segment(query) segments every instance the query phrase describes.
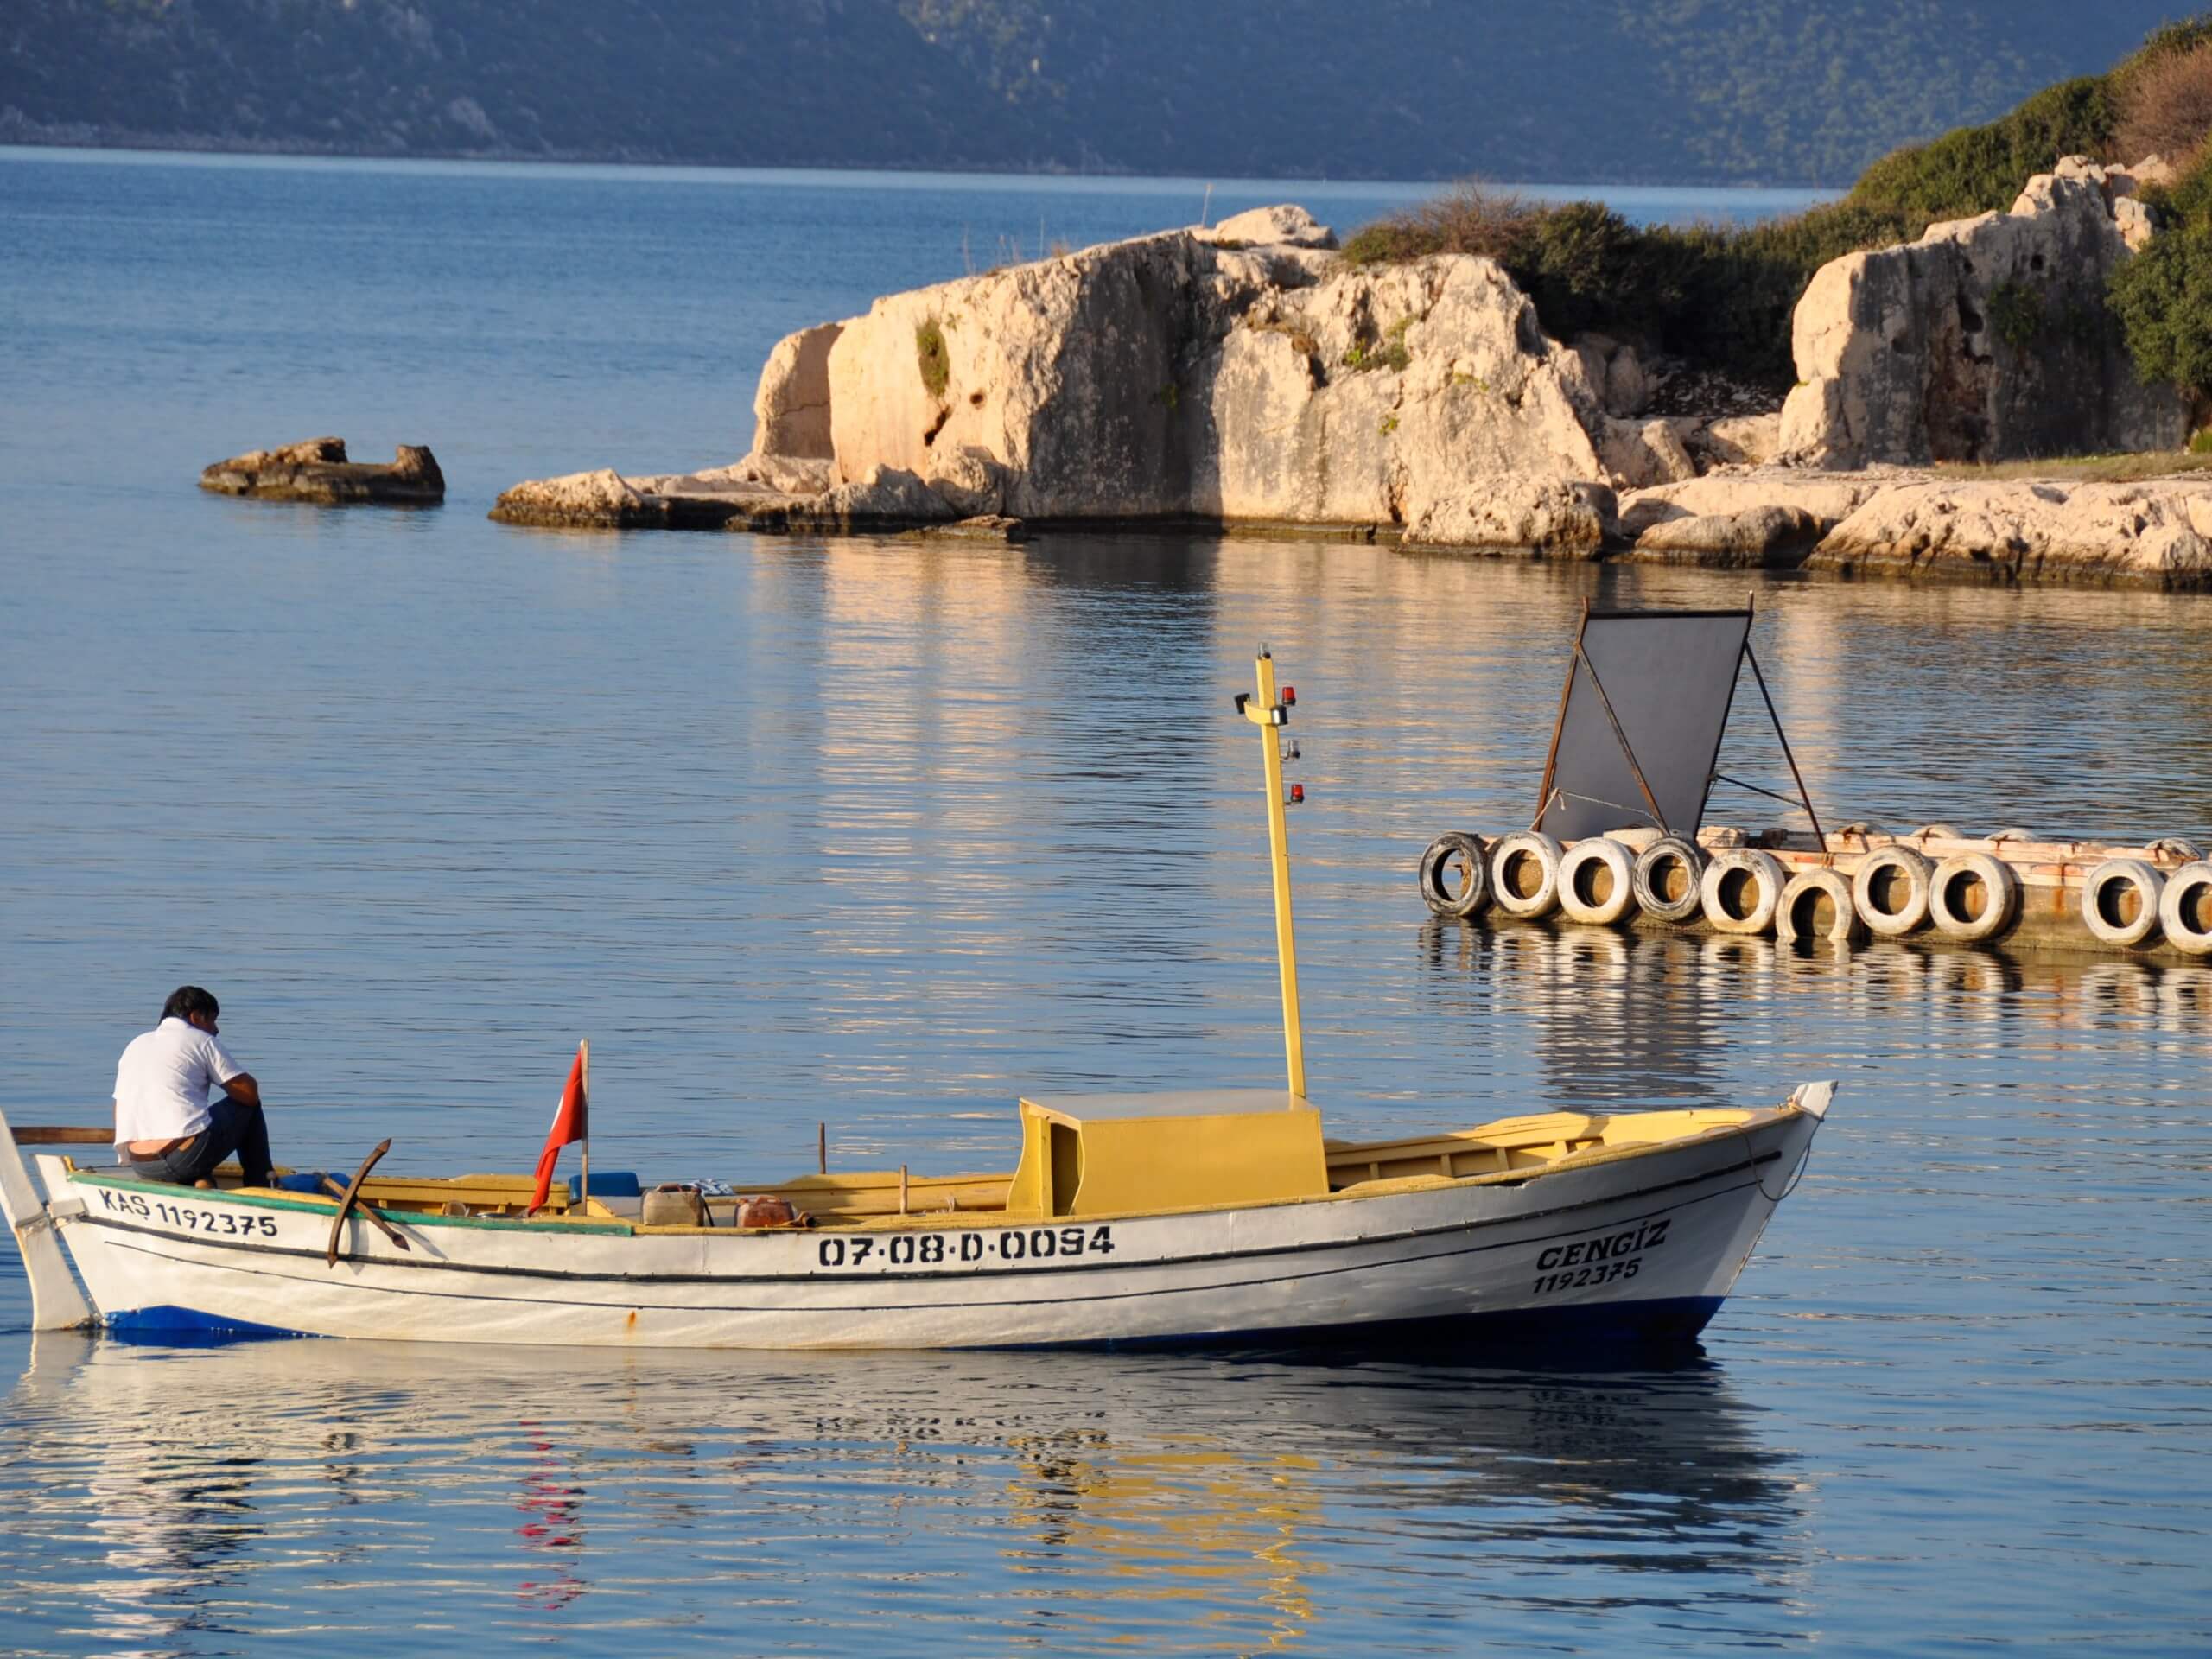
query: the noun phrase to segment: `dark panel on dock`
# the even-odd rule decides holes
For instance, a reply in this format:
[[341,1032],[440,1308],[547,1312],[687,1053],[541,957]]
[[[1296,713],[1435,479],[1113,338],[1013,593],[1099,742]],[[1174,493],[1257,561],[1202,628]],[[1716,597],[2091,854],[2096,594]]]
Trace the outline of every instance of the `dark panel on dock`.
[[1673,833],[1692,836],[1699,826],[1752,616],[1745,612],[1591,612],[1585,620],[1579,652],[1573,660],[1549,783],[1537,827],[1562,840],[1578,839],[1628,825],[1656,823]]

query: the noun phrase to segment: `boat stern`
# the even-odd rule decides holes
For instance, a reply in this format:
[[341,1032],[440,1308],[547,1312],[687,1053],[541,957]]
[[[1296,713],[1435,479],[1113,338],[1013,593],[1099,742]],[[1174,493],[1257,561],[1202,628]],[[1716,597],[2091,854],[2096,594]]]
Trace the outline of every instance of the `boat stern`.
[[0,1211],[11,1230],[31,1284],[33,1331],[79,1328],[96,1323],[94,1312],[78,1284],[61,1247],[58,1229],[84,1208],[67,1181],[66,1160],[49,1156],[41,1160],[52,1202],[41,1198],[5,1114],[0,1114]]

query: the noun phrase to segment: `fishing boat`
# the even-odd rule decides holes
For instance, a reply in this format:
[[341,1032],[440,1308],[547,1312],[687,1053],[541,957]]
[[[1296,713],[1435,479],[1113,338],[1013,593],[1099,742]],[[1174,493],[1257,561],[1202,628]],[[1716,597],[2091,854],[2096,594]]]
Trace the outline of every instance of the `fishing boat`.
[[375,1176],[367,1161],[349,1182],[247,1188],[231,1168],[210,1189],[179,1186],[55,1152],[36,1153],[41,1198],[18,1147],[106,1141],[108,1129],[0,1124],[0,1198],[32,1280],[35,1329],[96,1325],[118,1332],[205,1332],[659,1348],[980,1348],[1379,1340],[1410,1335],[1687,1341],[1713,1318],[1805,1163],[1834,1085],[1804,1083],[1778,1103],[1745,1108],[1537,1113],[1421,1135],[1367,1141],[1331,1139],[1306,1089],[1282,769],[1282,734],[1296,700],[1263,646],[1238,710],[1262,734],[1287,1065],[1286,1088],[1037,1096],[1019,1101],[1020,1154],[1010,1172],[972,1174],[817,1171],[688,1195],[682,1217],[582,1176],[535,1191],[530,1175]]

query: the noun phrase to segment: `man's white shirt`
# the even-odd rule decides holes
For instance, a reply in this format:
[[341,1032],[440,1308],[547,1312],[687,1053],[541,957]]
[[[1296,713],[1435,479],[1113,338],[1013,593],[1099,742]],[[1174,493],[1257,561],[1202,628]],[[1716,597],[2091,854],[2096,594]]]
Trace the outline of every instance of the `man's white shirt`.
[[213,1035],[174,1015],[162,1020],[156,1028],[133,1039],[120,1056],[115,1087],[116,1144],[181,1138],[206,1129],[210,1123],[209,1091],[241,1075],[243,1071]]

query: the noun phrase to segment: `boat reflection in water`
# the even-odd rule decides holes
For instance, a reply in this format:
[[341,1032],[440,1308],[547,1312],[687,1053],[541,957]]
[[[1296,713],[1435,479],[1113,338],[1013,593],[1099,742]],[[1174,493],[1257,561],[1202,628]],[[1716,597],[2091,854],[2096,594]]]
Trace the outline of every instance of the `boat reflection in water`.
[[910,1620],[921,1647],[967,1652],[1047,1640],[1060,1650],[1137,1641],[1154,1652],[1299,1649],[1448,1615],[1522,1630],[1606,1605],[1665,1606],[1676,1628],[1786,1634],[1805,1501],[1713,1364],[1593,1376],[1410,1364],[1084,1354],[656,1354],[289,1342],[180,1350],[46,1334],[6,1408],[0,1463],[16,1470],[10,1556],[0,1588],[32,1647],[84,1639],[149,1652],[200,1647],[202,1633],[315,1630],[323,1653],[359,1651],[410,1625],[499,1641],[567,1624],[645,1640],[712,1623],[718,1640],[785,1652],[837,1648],[885,1615]]

